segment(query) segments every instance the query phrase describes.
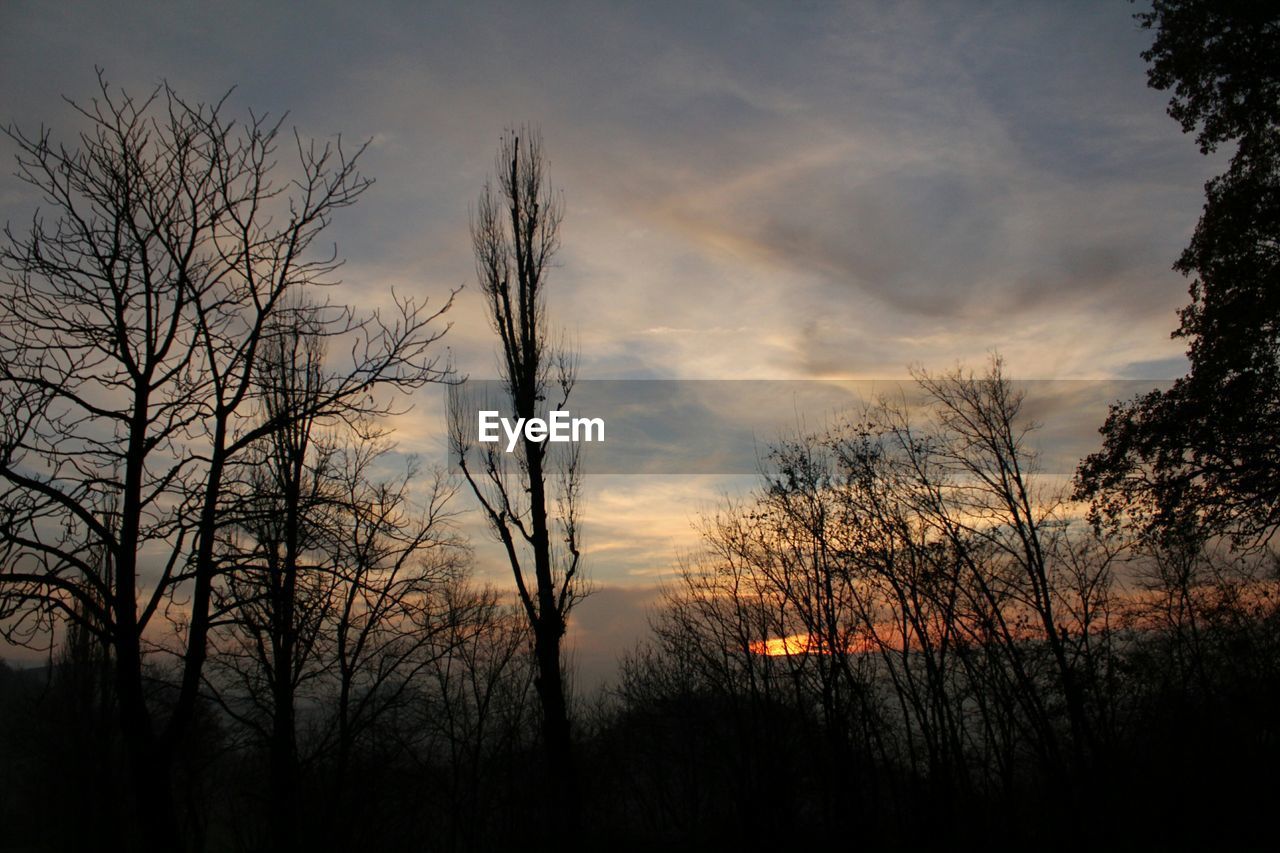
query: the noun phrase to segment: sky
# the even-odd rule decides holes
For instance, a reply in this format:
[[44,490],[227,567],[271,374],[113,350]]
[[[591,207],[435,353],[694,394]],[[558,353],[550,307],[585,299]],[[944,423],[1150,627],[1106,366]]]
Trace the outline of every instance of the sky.
[[[583,379],[799,380],[904,377],[910,364],[941,370],[1003,354],[1008,376],[1039,379],[1169,379],[1184,372],[1183,343],[1170,339],[1188,283],[1170,269],[1199,216],[1204,184],[1223,164],[1202,156],[1165,113],[1166,95],[1147,89],[1141,52],[1150,42],[1128,2],[706,3],[47,3],[4,0],[0,14],[0,123],[67,136],[78,126],[61,97],[89,98],[99,65],[111,83],[142,94],[166,79],[184,97],[212,101],[234,86],[229,109],[282,115],[305,136],[370,142],[361,167],[377,183],[329,232],[345,258],[343,297],[365,308],[389,302],[392,290],[436,301],[462,286],[445,341],[462,373],[495,376],[494,344],[473,273],[467,222],[505,127],[529,123],[541,128],[550,177],[565,198],[563,245],[549,286],[550,316],[578,345]],[[697,515],[754,482],[749,472],[595,476],[587,483],[587,564],[597,590],[576,611],[572,634],[588,681],[605,677],[617,652],[641,638],[658,583],[696,543]],[[396,427],[401,452],[439,455],[443,435],[440,394],[428,389]],[[39,201],[5,171],[0,183],[0,219],[21,224]],[[506,576],[495,551],[479,548],[477,572],[500,583]],[[12,163],[13,145],[0,139],[0,159]]]

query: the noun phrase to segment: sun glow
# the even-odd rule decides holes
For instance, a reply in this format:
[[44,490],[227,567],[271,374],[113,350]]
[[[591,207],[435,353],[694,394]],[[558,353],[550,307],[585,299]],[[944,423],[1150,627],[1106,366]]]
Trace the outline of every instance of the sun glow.
[[769,656],[787,656],[825,653],[820,642],[808,634],[798,634],[785,637],[768,639],[752,642],[749,647],[751,654]]

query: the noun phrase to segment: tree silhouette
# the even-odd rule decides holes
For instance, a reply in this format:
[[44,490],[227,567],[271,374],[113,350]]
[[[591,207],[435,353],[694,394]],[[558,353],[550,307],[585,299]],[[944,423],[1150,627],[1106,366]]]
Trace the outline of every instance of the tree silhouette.
[[1192,279],[1190,304],[1182,310],[1180,327],[1173,335],[1189,340],[1190,372],[1168,388],[1114,407],[1102,429],[1103,449],[1084,460],[1079,472],[1079,495],[1092,499],[1099,518],[1129,516],[1154,536],[1200,536],[1202,530],[1233,533],[1241,543],[1265,539],[1280,526],[1280,474],[1275,448],[1280,447],[1280,193],[1280,72],[1274,58],[1280,50],[1280,13],[1273,5],[1244,3],[1221,4],[1202,0],[1158,0],[1151,11],[1137,16],[1144,27],[1157,32],[1153,46],[1144,53],[1151,87],[1173,91],[1169,111],[1207,154],[1228,143],[1236,145],[1227,172],[1207,182],[1205,207],[1190,244],[1174,266]]
[[[268,335],[258,370],[260,418],[280,425],[248,452],[229,483],[232,519],[219,552],[223,567],[214,593],[218,617],[208,681],[222,708],[266,747],[272,803],[268,813],[273,849],[294,850],[301,845],[299,814],[301,748],[333,754],[333,797],[346,797],[351,754],[358,737],[400,700],[415,676],[448,647],[436,641],[453,617],[445,594],[464,570],[467,552],[452,527],[448,506],[455,488],[441,476],[424,477],[413,461],[395,478],[380,474],[392,448],[382,429],[362,418],[352,424],[316,407],[332,379],[324,367],[324,343],[315,308],[300,304],[281,318]],[[323,714],[313,707],[330,699]]]
[[[544,845],[553,845],[576,820],[576,785],[572,764],[570,727],[561,649],[569,613],[582,593],[577,512],[580,487],[578,444],[570,444],[566,459],[553,458],[546,443],[525,439],[519,444],[514,477],[503,451],[495,445],[476,453],[473,423],[462,422],[461,411],[455,413],[450,437],[462,471],[508,557],[520,601],[533,634],[537,671],[536,686],[543,714],[543,733],[549,772],[548,803],[557,816],[542,827]],[[488,317],[500,341],[499,368],[510,411],[517,418],[544,417],[548,409],[564,409],[576,379],[573,354],[553,344],[545,307],[545,289],[551,262],[559,246],[562,205],[547,183],[540,136],[530,131],[509,131],[501,139],[496,161],[497,186],[485,184],[471,227],[478,279],[487,300]]]
[[[216,545],[226,518],[228,472],[265,436],[315,412],[337,417],[376,416],[391,404],[378,389],[409,389],[442,377],[433,352],[435,313],[401,300],[390,319],[326,305],[318,311],[324,334],[351,347],[322,394],[302,410],[257,420],[257,370],[272,324],[292,293],[331,281],[339,261],[313,246],[336,212],[354,203],[370,184],[340,146],[293,141],[298,165],[288,184],[274,184],[281,124],[251,115],[244,123],[226,118],[225,99],[212,104],[187,102],[164,83],[140,101],[110,87],[100,73],[98,95],[87,105],[72,105],[89,126],[70,147],[55,143],[48,132],[6,131],[17,147],[19,175],[42,193],[51,215],[36,214],[26,235],[6,229],[0,299],[0,548],[0,612],[10,639],[35,643],[55,619],[75,621],[111,646],[116,699],[134,790],[136,846],[157,850],[181,846],[170,780],[172,761],[197,710],[219,563]],[[181,604],[175,649],[181,673],[164,708],[149,701],[144,668],[173,604]]]

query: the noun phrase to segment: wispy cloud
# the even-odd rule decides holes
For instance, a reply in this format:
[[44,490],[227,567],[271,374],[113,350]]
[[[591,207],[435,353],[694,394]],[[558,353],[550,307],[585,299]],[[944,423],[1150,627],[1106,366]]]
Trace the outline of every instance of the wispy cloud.
[[[1147,90],[1139,53],[1146,41],[1121,3],[791,5],[766,3],[522,4],[320,3],[300,12],[281,3],[172,4],[9,4],[0,34],[0,118],[30,129],[45,121],[64,136],[77,126],[58,96],[91,94],[93,64],[105,65],[109,78],[141,93],[165,77],[190,96],[210,100],[236,84],[232,107],[283,112],[306,134],[372,141],[364,165],[378,184],[331,232],[348,262],[340,295],[369,308],[389,301],[391,290],[438,299],[473,278],[467,220],[503,126],[528,120],[542,125],[554,183],[566,193],[565,245],[552,281],[551,314],[581,345],[583,377],[771,379],[902,376],[909,362],[944,368],[1000,348],[1016,377],[1168,377],[1180,371],[1181,344],[1168,338],[1186,283],[1168,269],[1198,215],[1203,180],[1214,170],[1163,114],[1162,96]],[[652,487],[628,477],[593,491],[589,558],[602,583],[648,583],[691,538],[688,516],[715,497],[719,485],[698,479]],[[494,376],[493,342],[473,285],[459,298],[447,342],[461,371]],[[398,426],[402,451],[436,453],[440,445],[439,403],[424,399]],[[37,201],[11,180],[0,191],[0,218],[23,222]]]

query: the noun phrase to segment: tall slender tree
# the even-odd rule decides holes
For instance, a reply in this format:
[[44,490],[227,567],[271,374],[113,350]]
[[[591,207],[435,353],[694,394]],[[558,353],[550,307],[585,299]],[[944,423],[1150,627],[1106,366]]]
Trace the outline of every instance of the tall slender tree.
[[[562,458],[553,458],[547,444],[525,438],[517,448],[514,477],[504,452],[492,444],[482,453],[474,452],[474,426],[455,414],[451,436],[461,468],[507,556],[532,634],[537,667],[536,687],[541,706],[551,794],[556,816],[543,829],[545,844],[554,843],[576,819],[576,793],[562,644],[570,611],[582,593],[578,521],[580,459],[574,443]],[[543,417],[549,408],[564,409],[575,382],[576,364],[572,353],[554,344],[545,306],[547,277],[558,246],[563,203],[548,184],[540,136],[526,129],[503,134],[497,156],[497,185],[485,184],[471,226],[478,278],[487,302],[489,319],[500,340],[499,369],[510,412],[517,418]]]

